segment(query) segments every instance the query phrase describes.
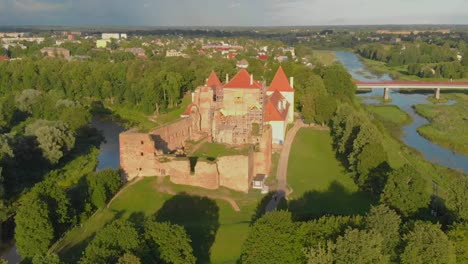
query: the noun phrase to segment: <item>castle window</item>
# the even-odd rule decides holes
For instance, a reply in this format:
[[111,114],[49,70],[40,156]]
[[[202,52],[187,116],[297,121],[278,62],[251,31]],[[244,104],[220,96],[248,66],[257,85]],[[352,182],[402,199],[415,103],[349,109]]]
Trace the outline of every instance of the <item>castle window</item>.
[[144,141],[141,141],[141,145],[145,144],[144,143]]
[[144,153],[143,152],[139,153],[142,155],[140,156],[144,156]]

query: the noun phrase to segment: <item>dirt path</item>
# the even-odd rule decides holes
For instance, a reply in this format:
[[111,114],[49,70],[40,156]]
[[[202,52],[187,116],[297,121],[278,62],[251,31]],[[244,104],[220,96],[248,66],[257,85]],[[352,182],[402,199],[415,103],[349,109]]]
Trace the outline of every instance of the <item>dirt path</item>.
[[[203,196],[212,199],[216,199],[223,200],[229,203],[233,209],[234,211],[239,212],[240,208],[234,199],[231,198],[226,196],[216,195],[209,195],[196,192],[186,191],[187,194],[194,195]],[[164,178],[162,177],[158,177],[156,189],[158,192],[165,193],[172,195],[178,194],[174,191],[168,186],[163,183],[164,182]]]
[[291,147],[294,139],[296,135],[300,128],[304,126],[303,120],[296,120],[293,127],[288,132],[281,151],[280,156],[278,163],[277,174],[278,190],[283,192],[288,193],[287,184],[287,173],[288,163]]
[[265,211],[271,211],[276,210],[278,204],[282,197],[286,197],[290,194],[292,190],[289,190],[287,186],[287,173],[289,157],[292,144],[295,137],[300,128],[305,126],[302,120],[296,120],[293,127],[288,131],[281,151],[277,169],[277,175],[278,187],[277,192],[267,206]]

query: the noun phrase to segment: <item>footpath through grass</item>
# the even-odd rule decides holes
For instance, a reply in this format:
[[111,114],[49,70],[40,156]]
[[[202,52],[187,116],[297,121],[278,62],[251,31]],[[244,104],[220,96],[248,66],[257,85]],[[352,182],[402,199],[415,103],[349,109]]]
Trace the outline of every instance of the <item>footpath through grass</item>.
[[416,112],[428,119],[431,123],[418,128],[418,133],[427,139],[461,154],[468,155],[468,119],[467,115],[468,109],[468,95],[464,94],[443,95],[443,96],[458,102],[454,105],[428,104],[415,105]]
[[301,128],[297,134],[292,146],[288,167],[288,172],[287,181],[293,192],[290,196],[290,210],[300,219],[315,217],[325,214],[361,214],[366,212],[374,201],[372,197],[366,193],[360,192],[349,175],[347,175],[344,168],[341,164],[335,157],[335,153],[332,148],[332,140],[328,131],[319,131],[308,128]]
[[[76,263],[80,258],[87,245],[92,239],[97,231],[101,229],[112,221],[121,218],[127,219],[139,215],[150,216],[155,214],[161,210],[172,198],[174,203],[176,196],[163,193],[157,191],[158,182],[156,177],[143,179],[131,186],[125,189],[112,203],[109,208],[99,210],[82,225],[75,228],[66,234],[64,238],[53,247],[53,251],[58,253],[66,263]],[[219,218],[218,216],[219,227],[216,233],[214,242],[211,248],[211,263],[235,263],[240,255],[243,242],[248,234],[250,221],[260,196],[259,192],[253,192],[245,195],[225,189],[211,191],[193,187],[172,185],[166,181],[163,183],[177,193],[189,191],[191,195],[199,193],[203,193],[214,196],[219,195],[231,195],[237,202],[241,208],[241,212],[235,212],[229,203],[219,199],[213,200],[219,209]],[[187,219],[191,219],[190,212],[181,212],[178,220],[183,221]],[[207,224],[201,220],[193,220],[189,225],[202,227]],[[193,208],[194,212],[199,209],[203,211],[203,208]],[[194,240],[198,238],[191,238]]]

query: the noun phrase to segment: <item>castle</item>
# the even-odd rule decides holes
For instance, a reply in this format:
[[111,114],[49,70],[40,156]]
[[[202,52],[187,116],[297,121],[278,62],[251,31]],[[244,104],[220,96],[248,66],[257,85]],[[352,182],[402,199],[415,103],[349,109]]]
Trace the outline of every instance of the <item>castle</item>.
[[[287,125],[293,122],[294,114],[294,99],[293,78],[288,80],[281,66],[269,86],[256,80],[245,69],[241,69],[230,81],[228,76],[223,84],[213,70],[204,86],[198,87],[192,94],[192,101],[178,121],[156,129],[148,133],[142,133],[132,130],[120,134],[120,163],[122,171],[127,180],[142,176],[169,176],[172,183],[197,186],[209,189],[216,189],[222,186],[239,191],[248,192],[250,187],[257,188],[263,187],[263,180],[270,174],[272,147],[273,144],[282,144],[285,136]],[[184,149],[188,140],[196,141],[202,138],[206,138],[210,141],[232,145],[252,145],[248,155],[238,155],[218,157],[215,161],[205,161],[187,158],[182,155],[171,155]]]

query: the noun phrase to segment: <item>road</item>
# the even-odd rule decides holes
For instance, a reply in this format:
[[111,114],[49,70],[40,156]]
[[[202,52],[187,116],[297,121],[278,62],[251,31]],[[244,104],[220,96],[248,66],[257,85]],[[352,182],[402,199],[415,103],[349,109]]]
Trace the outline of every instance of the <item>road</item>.
[[278,183],[278,188],[275,194],[272,199],[267,206],[265,210],[268,212],[276,209],[279,202],[281,198],[285,197],[289,194],[289,190],[287,186],[287,173],[289,157],[292,144],[295,137],[300,128],[304,126],[303,121],[299,119],[295,121],[294,126],[288,131],[281,151],[277,169],[277,175],[276,175]]

